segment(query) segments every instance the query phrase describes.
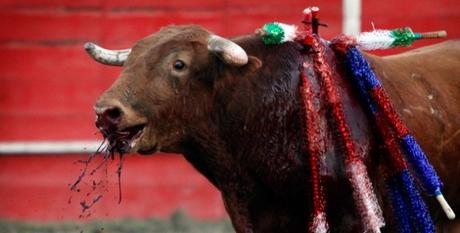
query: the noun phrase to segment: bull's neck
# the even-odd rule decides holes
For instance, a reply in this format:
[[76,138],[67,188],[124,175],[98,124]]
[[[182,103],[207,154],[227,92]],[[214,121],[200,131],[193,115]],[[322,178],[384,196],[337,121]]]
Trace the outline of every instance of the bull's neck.
[[299,68],[303,61],[302,48],[295,43],[289,43],[267,47],[257,37],[245,37],[236,40],[245,50],[249,56],[257,57],[262,63],[261,68],[243,73],[229,71],[226,78],[233,81],[224,85],[222,90],[218,90],[215,100],[216,114],[212,117],[219,136],[224,143],[228,152],[237,158],[245,160],[249,158],[263,154],[268,157],[278,157],[282,154],[295,156],[299,150],[301,133],[299,122],[300,106],[298,91],[299,79]]

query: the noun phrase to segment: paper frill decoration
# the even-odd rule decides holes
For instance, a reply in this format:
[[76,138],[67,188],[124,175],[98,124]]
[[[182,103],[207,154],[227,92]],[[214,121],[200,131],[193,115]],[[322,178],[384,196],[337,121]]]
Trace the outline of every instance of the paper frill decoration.
[[411,222],[409,216],[409,207],[407,206],[405,198],[401,186],[400,188],[400,183],[397,177],[390,177],[386,178],[385,185],[392,207],[394,214],[394,219],[396,223],[400,233],[412,233],[412,229]]
[[[419,192],[411,173],[413,171],[420,184],[429,195],[435,196],[449,219],[455,219],[455,214],[445,199],[441,191],[442,185],[440,179],[421,148],[393,108],[391,102],[367,61],[358,49],[366,50],[385,49],[402,46],[409,46],[415,41],[421,39],[446,37],[447,33],[442,31],[423,33],[414,33],[409,27],[390,30],[377,30],[362,33],[356,38],[341,36],[330,44],[338,52],[343,54],[350,78],[368,112],[372,116],[383,139],[389,155],[387,169],[392,174],[386,174],[385,186],[395,215],[395,219],[400,233],[431,233],[435,231],[435,227],[431,218],[428,208]],[[267,46],[296,40],[301,41],[312,49],[315,72],[321,77],[320,85],[325,91],[325,95],[344,145],[345,163],[345,172],[352,186],[354,201],[361,218],[364,232],[380,232],[380,228],[385,225],[384,219],[364,163],[356,154],[349,130],[345,120],[339,94],[335,89],[331,77],[332,72],[324,57],[324,47],[318,35],[308,32],[297,32],[297,26],[274,22],[266,24],[255,32]],[[325,210],[325,199],[318,173],[318,151],[312,140],[317,129],[307,127],[305,131],[310,158],[313,188],[313,213],[309,228],[311,233],[324,233],[329,231]],[[311,125],[315,125],[314,118],[310,113],[313,105],[307,100],[311,97],[308,78],[301,69],[301,85],[300,90],[303,101],[306,118]],[[410,170],[407,164],[406,159],[411,166]]]
[[410,132],[393,108],[392,104],[379,81],[376,77],[367,61],[357,48],[351,48],[346,52],[347,62],[355,79],[362,79],[366,89],[362,92],[367,92],[369,97],[379,109],[382,114],[380,114],[393,128],[401,146],[404,150],[406,158],[411,165],[426,192],[431,195],[436,197],[444,211],[449,219],[455,218],[455,214],[445,200],[441,190],[442,184],[439,177],[433,167],[429,162],[425,154]]
[[392,30],[376,30],[369,32],[364,32],[360,34],[357,38],[357,47],[363,50],[367,50],[386,49],[396,47],[406,46],[410,46],[414,41],[421,39],[446,37],[447,33],[445,31],[441,31],[425,33],[414,33],[411,28],[406,27]]
[[297,36],[297,27],[294,25],[290,25],[282,23],[276,22],[272,22],[274,23],[269,23],[265,24],[262,28],[256,30],[256,34],[260,36],[263,42],[267,45],[280,44],[289,41],[294,41]]
[[[417,189],[406,163],[405,158],[408,161],[425,191],[429,194],[436,197],[444,211],[449,219],[455,218],[455,214],[445,200],[441,192],[442,183],[431,164],[429,163],[425,154],[400,118],[394,110],[389,99],[382,86],[367,62],[364,57],[357,48],[351,47],[345,53],[346,62],[352,83],[356,86],[361,99],[365,104],[366,108],[374,118],[390,155],[390,161],[397,171],[387,180],[387,187],[395,215],[399,217],[395,220],[398,223],[400,232],[416,232],[431,233],[436,231],[427,207]],[[407,216],[411,224],[407,224],[407,219],[398,216]]]
[[320,134],[318,114],[319,110],[314,103],[314,94],[312,89],[312,85],[303,66],[300,70],[300,79],[301,83],[299,89],[300,94],[303,105],[303,109],[305,122],[304,127],[304,135],[307,152],[309,156],[311,180],[312,186],[312,194],[313,210],[309,227],[310,233],[327,233],[329,229],[328,223],[326,218],[324,194],[321,180],[319,172],[320,166],[320,157],[325,156],[324,150],[320,148],[321,144],[319,134]]

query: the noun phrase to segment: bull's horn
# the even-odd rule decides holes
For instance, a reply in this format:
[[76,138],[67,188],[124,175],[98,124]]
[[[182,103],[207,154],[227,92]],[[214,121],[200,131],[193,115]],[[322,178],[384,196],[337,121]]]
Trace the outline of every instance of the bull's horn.
[[89,42],[84,45],[85,49],[92,58],[97,61],[103,64],[117,66],[123,66],[123,65],[131,51],[131,49],[117,50],[111,50],[105,49],[96,45],[96,44]]
[[226,63],[230,65],[241,66],[248,64],[248,56],[244,50],[244,49],[235,43],[227,39],[220,37],[216,35],[211,35],[208,40],[208,51],[212,52],[218,56]]

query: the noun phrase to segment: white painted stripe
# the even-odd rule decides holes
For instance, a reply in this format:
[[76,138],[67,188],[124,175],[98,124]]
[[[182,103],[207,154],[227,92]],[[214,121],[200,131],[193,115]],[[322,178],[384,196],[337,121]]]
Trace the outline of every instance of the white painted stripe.
[[93,153],[98,149],[102,142],[98,141],[37,141],[39,142],[31,141],[21,141],[19,142],[0,142],[0,154],[80,154]]
[[342,2],[343,8],[342,6],[343,11],[342,13],[343,17],[342,22],[343,20],[342,27],[342,31],[345,35],[349,35],[358,36],[361,31],[361,0],[343,0]]

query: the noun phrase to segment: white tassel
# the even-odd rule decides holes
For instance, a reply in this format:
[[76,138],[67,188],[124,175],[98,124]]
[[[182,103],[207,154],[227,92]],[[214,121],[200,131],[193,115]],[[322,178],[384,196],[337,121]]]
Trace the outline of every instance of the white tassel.
[[364,232],[375,233],[381,233],[380,228],[385,225],[384,218],[371,183],[369,179],[365,165],[360,161],[355,161],[353,162],[347,163],[346,172],[352,186],[353,190],[353,196],[363,223]]
[[314,216],[312,223],[312,224],[310,227],[310,232],[313,233],[325,233],[329,232],[329,227],[327,222],[325,213],[321,213]]
[[282,23],[278,23],[280,27],[284,30],[284,37],[282,41],[282,42],[293,41],[295,40],[298,34],[297,29],[298,28],[294,25],[290,25]]
[[365,50],[369,50],[384,49],[390,48],[395,40],[391,35],[391,31],[389,30],[373,30],[375,31],[368,32],[364,32],[359,35],[357,40],[358,44],[358,48]]

